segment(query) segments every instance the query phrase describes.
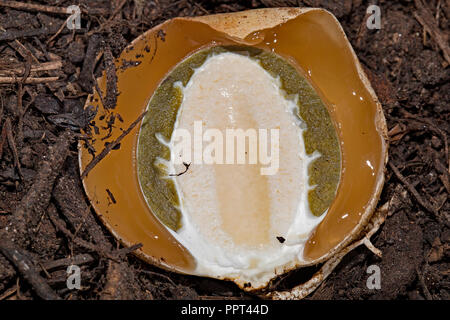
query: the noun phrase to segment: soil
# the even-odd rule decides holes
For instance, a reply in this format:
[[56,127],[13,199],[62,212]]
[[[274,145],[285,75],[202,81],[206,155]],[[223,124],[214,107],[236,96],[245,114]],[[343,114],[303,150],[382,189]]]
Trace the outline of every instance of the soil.
[[[381,30],[368,30],[366,24],[368,2],[360,0],[331,1],[327,0],[212,0],[147,1],[139,0],[91,1],[40,0],[37,8],[26,6],[8,7],[0,3],[0,100],[0,300],[9,299],[256,299],[251,295],[245,294],[232,283],[170,273],[145,264],[130,254],[136,248],[122,248],[98,220],[84,194],[78,169],[77,140],[87,138],[81,129],[88,129],[95,110],[82,110],[87,96],[93,87],[93,76],[110,69],[113,57],[117,57],[125,46],[144,31],[172,17],[200,15],[264,7],[295,6],[323,7],[332,12],[343,26],[382,104],[388,125],[390,145],[386,181],[379,205],[389,202],[388,218],[371,242],[384,253],[380,259],[363,246],[347,255],[332,274],[308,299],[450,299],[450,175],[448,146],[450,105],[449,30],[450,2],[445,0],[374,1],[381,7]],[[82,29],[73,32],[62,26],[66,18],[63,10],[76,2],[82,10]],[[305,280],[315,270],[294,271],[272,285],[278,289],[289,288]],[[66,286],[66,267],[74,262],[82,268],[81,290],[69,290]],[[367,289],[367,268],[375,264],[381,269],[381,290]],[[105,104],[114,109],[116,94],[114,84],[106,94]],[[114,83],[114,73],[107,80]]]

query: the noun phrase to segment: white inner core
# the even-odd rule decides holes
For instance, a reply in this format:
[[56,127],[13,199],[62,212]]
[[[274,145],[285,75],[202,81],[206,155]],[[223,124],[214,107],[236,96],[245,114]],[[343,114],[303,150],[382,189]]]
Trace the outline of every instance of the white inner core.
[[[186,87],[182,87],[183,98],[174,129],[187,129],[194,138],[194,121],[203,120],[203,131],[212,128],[221,130],[225,138],[225,130],[231,128],[252,129],[279,129],[279,169],[275,175],[261,175],[260,168],[268,165],[252,164],[200,164],[192,163],[186,173],[176,177],[166,177],[174,180],[181,204],[182,226],[178,232],[172,232],[178,241],[189,250],[197,260],[197,274],[208,276],[258,282],[270,279],[277,268],[302,261],[304,245],[311,232],[325,216],[316,217],[310,212],[307,201],[308,183],[308,165],[313,157],[306,156],[300,120],[293,114],[297,111],[296,98],[288,98],[281,88],[279,79],[273,78],[257,61],[245,56],[233,53],[223,53],[210,56],[200,68],[196,69]],[[181,156],[174,152],[174,140],[167,143],[171,150],[171,162],[168,166],[171,173],[184,172],[184,165],[174,165],[174,158]],[[277,237],[285,238],[281,244]],[[209,142],[203,142],[204,148]]]

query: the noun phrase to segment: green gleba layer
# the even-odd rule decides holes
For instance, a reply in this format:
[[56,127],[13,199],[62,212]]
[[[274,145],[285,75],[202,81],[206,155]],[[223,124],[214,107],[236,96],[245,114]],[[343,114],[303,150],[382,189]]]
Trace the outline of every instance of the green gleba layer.
[[138,176],[143,192],[152,211],[166,226],[176,231],[181,227],[181,213],[177,208],[179,204],[179,198],[172,180],[163,178],[167,173],[167,169],[162,163],[157,161],[158,158],[170,160],[170,151],[168,147],[160,143],[156,137],[157,133],[170,142],[176,119],[182,100],[182,90],[173,84],[180,82],[186,86],[195,70],[203,64],[210,55],[225,52],[231,52],[243,54],[259,61],[262,67],[274,77],[279,77],[284,91],[288,95],[298,95],[298,116],[306,125],[304,132],[304,141],[307,154],[310,155],[314,152],[319,152],[321,156],[312,161],[308,169],[310,186],[316,186],[308,192],[308,201],[311,212],[317,216],[322,215],[328,208],[334,199],[340,178],[341,162],[340,147],[335,128],[327,109],[317,93],[304,77],[287,61],[274,53],[251,47],[226,46],[228,47],[213,47],[195,53],[180,63],[169,73],[156,90],[149,103],[147,115],[144,119],[139,136],[138,153]]

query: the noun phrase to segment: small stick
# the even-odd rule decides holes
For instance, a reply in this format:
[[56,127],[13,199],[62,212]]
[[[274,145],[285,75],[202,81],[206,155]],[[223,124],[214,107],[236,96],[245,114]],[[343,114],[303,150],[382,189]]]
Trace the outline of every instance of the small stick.
[[2,158],[3,152],[3,148],[7,138],[6,133],[6,126],[4,125],[1,132],[0,141],[0,159]]
[[42,36],[54,33],[58,30],[56,26],[52,26],[48,28],[47,27],[43,27],[35,29],[15,30],[7,30],[7,31],[0,34],[0,41],[12,41],[21,38],[37,36]]
[[25,114],[26,110],[26,109],[23,108],[23,85],[28,77],[29,77],[31,68],[31,61],[32,59],[31,54],[27,55],[25,68],[23,76],[21,80],[18,84],[17,97],[17,106],[19,113],[18,121],[17,125],[16,144],[20,147],[18,148],[22,148],[23,140],[23,118]]
[[209,14],[211,13],[203,7],[203,6],[196,2],[194,2],[194,5],[198,8],[204,13],[208,15]]
[[165,275],[161,273],[151,271],[147,270],[139,270],[140,273],[144,273],[145,274],[157,276],[165,279],[172,284],[177,287],[178,286],[172,279]]
[[116,140],[111,143],[107,144],[105,148],[96,156],[88,163],[81,175],[81,179],[85,178],[88,174],[97,164],[99,162],[108,155],[110,151],[114,149],[122,140],[124,137],[128,135],[131,131],[143,118],[147,112],[148,111],[144,111],[126,130],[122,132],[122,133]]
[[13,154],[14,164],[17,170],[21,180],[23,181],[23,175],[21,169],[18,153],[14,139],[12,132],[11,123],[9,118],[8,117],[5,121],[6,132],[7,140]]
[[0,297],[0,301],[4,300],[13,294],[16,293],[17,289],[17,286],[13,286],[15,287],[12,287],[5,291]]
[[2,238],[0,242],[0,252],[17,267],[18,270],[31,285],[38,296],[45,300],[60,300],[60,298],[40,275],[38,271],[32,262],[27,256],[27,254],[24,250],[17,247],[9,240]]
[[[35,64],[31,65],[31,67],[30,72],[34,72],[47,71],[59,69],[63,66],[61,61],[49,61],[51,62],[46,62],[38,64]],[[25,72],[25,68],[21,67],[16,67],[18,68],[13,68],[4,70],[0,70],[0,73],[18,74],[22,74]]]
[[[48,13],[59,14],[65,14],[69,15],[74,14],[69,11],[64,7],[60,7],[44,5],[30,3],[26,3],[15,1],[8,1],[0,0],[0,6],[9,7],[15,9],[30,11],[44,12]],[[87,10],[80,8],[82,12],[86,14],[99,15],[104,15],[106,14],[105,10],[93,8],[91,9],[88,8]]]
[[414,12],[413,15],[422,26],[434,39],[442,51],[445,59],[450,65],[450,48],[448,44],[448,40],[446,36],[441,33],[437,24],[433,19],[432,14],[424,6],[423,2],[420,0],[415,0],[415,4],[419,12]]
[[[17,40],[8,43],[11,47],[17,51],[22,57],[26,59],[27,57],[27,55],[32,55],[31,56],[36,63],[39,63],[39,60],[31,53],[29,49],[24,46],[20,41],[16,39]],[[6,31],[0,24],[0,30],[4,32],[6,32]]]
[[[48,77],[32,78],[28,77],[25,81],[24,84],[37,84],[41,83],[54,82],[60,79],[58,78],[60,77]],[[0,77],[0,84],[12,84],[20,82],[22,80],[15,77]]]
[[93,30],[88,33],[88,36],[90,36],[95,33],[98,33],[104,30],[106,26],[107,26],[113,21],[115,17],[119,12],[125,4],[128,1],[126,0],[122,0],[122,1],[115,9],[111,15],[105,23],[100,26],[98,30]]
[[438,0],[436,7],[436,12],[435,16],[436,22],[439,26],[440,9],[441,4],[441,0]]
[[[89,236],[97,246],[106,251],[111,251],[112,247],[108,240],[105,236],[100,226],[95,222],[94,218],[91,214],[90,207],[84,200],[83,196],[84,194],[79,183],[79,179],[74,172],[65,172],[60,176],[55,185],[53,192],[53,196],[62,214],[74,231],[74,237],[76,237],[81,227],[85,228]],[[78,202],[77,199],[83,199]]]
[[114,252],[117,256],[122,257],[120,256],[125,256],[143,247],[143,244],[141,243],[137,243],[139,244],[132,245],[132,246],[119,249]]
[[27,56],[30,55],[34,61],[36,63],[40,63],[39,61],[33,53],[18,40],[16,39],[15,41],[7,43],[16,50],[23,58],[27,59]]
[[84,248],[98,253],[100,256],[105,257],[118,263],[118,258],[138,249],[143,246],[141,244],[137,244],[130,247],[125,248],[114,251],[108,251],[100,248],[94,244],[85,240],[81,238],[77,238],[65,225],[65,223],[62,219],[58,217],[58,214],[54,205],[50,205],[47,211],[47,214],[50,220],[55,227],[64,234],[67,238],[71,240],[77,245]]
[[430,212],[438,216],[438,213],[436,209],[431,205],[423,200],[423,199],[417,191],[406,179],[400,172],[396,166],[391,163],[393,162],[388,162],[389,165],[397,177],[405,186],[408,190],[416,199],[421,206]]
[[116,7],[111,16],[109,19],[111,20],[115,17],[125,4],[128,1],[126,0],[122,0],[122,2]]
[[175,174],[169,174],[169,176],[180,176],[186,173],[188,170],[191,164],[190,164],[183,162],[184,167],[185,165],[185,170],[182,172]]
[[82,221],[79,224],[75,229],[74,236],[76,237],[78,233],[82,228],[83,226],[86,222],[86,217],[90,214],[91,206],[87,206],[87,209],[83,215]]
[[94,85],[95,90],[96,90],[99,97],[102,105],[104,109],[107,109],[105,102],[103,98],[103,94],[99,86],[94,74],[92,72],[92,77]]
[[66,8],[36,4],[30,3],[26,3],[15,1],[6,1],[0,0],[0,6],[8,7],[21,10],[36,11],[49,13],[60,14],[69,14]]
[[65,224],[63,220],[57,216],[56,208],[53,206],[49,206],[47,213],[48,216],[53,225],[60,231],[69,239],[79,246],[97,253],[101,256],[106,257],[111,259],[115,259],[115,257],[109,253],[99,248],[94,244],[80,238],[75,237],[72,232],[67,229],[64,225]]
[[53,41],[63,30],[65,26],[66,26],[68,21],[70,18],[71,17],[67,18],[61,26],[53,36],[48,39],[46,43],[47,45]]
[[89,254],[79,254],[79,255],[72,257],[65,258],[51,261],[44,262],[40,265],[46,270],[58,269],[56,268],[65,267],[71,265],[80,265],[92,262],[95,259]]
[[200,300],[242,300],[242,298],[241,297],[225,296],[215,296],[202,295],[198,296]]
[[433,300],[433,298],[427,287],[423,278],[423,276],[419,269],[416,266],[416,271],[419,281],[420,284],[423,290],[424,295],[427,301],[428,300]]

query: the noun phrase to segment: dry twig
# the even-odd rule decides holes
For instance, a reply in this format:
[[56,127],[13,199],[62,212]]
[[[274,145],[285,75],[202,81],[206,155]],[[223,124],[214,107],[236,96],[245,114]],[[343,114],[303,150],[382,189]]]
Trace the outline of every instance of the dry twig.
[[[62,62],[60,61],[51,61],[49,62],[40,63],[36,64],[32,64],[30,70],[31,73],[36,72],[55,70],[62,68]],[[19,67],[15,67],[7,69],[1,70],[0,69],[0,74],[11,75],[21,75],[25,73],[25,68],[20,66]],[[26,79],[25,82],[26,84]]]
[[41,264],[42,266],[45,270],[49,270],[56,269],[62,267],[66,267],[70,265],[80,265],[89,263],[95,260],[94,259],[90,254],[79,254],[79,255],[72,257],[65,258],[51,261],[48,261]]
[[[31,3],[27,3],[15,1],[8,1],[0,0],[0,6],[9,7],[15,9],[22,10],[39,12],[43,12],[57,14],[72,14],[72,12],[68,11],[66,7],[60,7],[44,5]],[[101,9],[90,9],[85,10],[81,7],[81,12],[96,15],[103,15],[107,12]]]
[[[49,77],[31,78],[30,77],[25,80],[24,84],[35,84],[53,82],[59,80],[59,77]],[[18,83],[22,80],[21,79],[16,77],[0,77],[0,84],[9,84]]]
[[59,300],[60,298],[40,275],[33,263],[28,256],[25,250],[19,248],[13,243],[4,237],[0,239],[0,252],[17,267],[18,270],[23,276],[31,285],[38,296],[45,300]]
[[442,34],[432,14],[425,7],[422,0],[415,0],[415,4],[418,11],[413,13],[414,16],[423,27],[425,31],[429,33],[431,37],[435,40],[437,44],[443,52],[444,57],[448,64],[450,64],[450,48],[448,44],[448,40],[446,35]]
[[121,142],[123,138],[129,134],[133,129],[143,118],[147,112],[148,111],[144,111],[127,129],[123,131],[121,135],[114,141],[106,145],[106,147],[87,164],[82,174],[81,175],[81,179],[85,178],[92,169],[104,158]]
[[437,210],[429,203],[425,201],[412,184],[409,183],[406,179],[400,172],[396,166],[391,162],[387,162],[392,170],[399,180],[404,184],[407,189],[416,199],[420,205],[428,211],[432,213],[437,217],[439,218],[439,214]]
[[19,158],[17,148],[15,142],[15,140],[12,133],[12,128],[11,123],[9,118],[7,118],[5,122],[6,135],[8,142],[9,145],[12,152],[14,161],[14,165],[16,168],[18,173],[21,180],[23,180],[23,176],[22,172]]

